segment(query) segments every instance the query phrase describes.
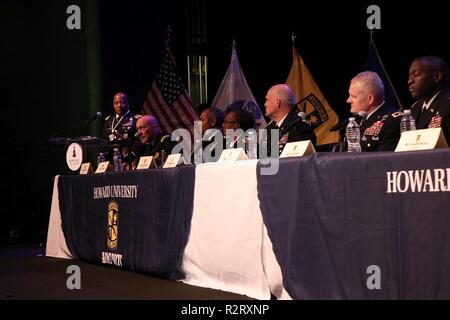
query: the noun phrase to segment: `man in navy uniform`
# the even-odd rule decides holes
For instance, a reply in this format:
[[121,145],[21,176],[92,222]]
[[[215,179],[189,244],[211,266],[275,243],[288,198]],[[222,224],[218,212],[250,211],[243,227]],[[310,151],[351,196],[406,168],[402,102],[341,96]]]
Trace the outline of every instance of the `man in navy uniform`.
[[433,56],[426,56],[415,59],[412,63],[409,69],[408,85],[411,96],[417,100],[411,108],[411,113],[416,121],[416,129],[437,128],[441,127],[448,144],[450,143],[450,91],[448,86],[449,74],[448,65],[441,57]]
[[366,118],[360,125],[361,139],[361,147],[362,151],[394,151],[397,145],[400,137],[400,121],[402,114],[401,112],[389,113],[390,107],[384,102],[384,86],[382,81],[377,73],[369,71],[358,73],[351,81],[349,89],[349,97],[347,100],[351,107],[350,113],[356,115],[362,111],[368,114]]

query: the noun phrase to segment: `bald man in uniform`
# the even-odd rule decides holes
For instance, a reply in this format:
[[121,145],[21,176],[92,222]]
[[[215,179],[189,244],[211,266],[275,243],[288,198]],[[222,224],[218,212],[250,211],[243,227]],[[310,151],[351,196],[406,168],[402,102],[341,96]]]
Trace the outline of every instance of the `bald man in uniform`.
[[285,84],[278,84],[271,87],[266,94],[265,108],[266,106],[266,116],[270,118],[271,120],[265,129],[267,129],[267,146],[268,156],[277,156],[271,149],[271,130],[279,130],[279,146],[278,155],[281,154],[285,144],[289,142],[301,141],[306,140],[310,140],[315,147],[316,143],[316,136],[310,124],[299,117],[298,112],[295,106],[296,100],[295,94],[291,88]]
[[127,163],[131,161],[131,167],[135,168],[141,156],[153,156],[157,165],[159,166],[163,165],[164,159],[161,159],[164,152],[167,157],[170,154],[173,148],[178,143],[175,141],[171,141],[171,137],[169,134],[162,132],[158,121],[154,116],[148,115],[143,115],[137,120],[136,125],[137,134],[139,141],[132,146],[131,159],[127,159]]

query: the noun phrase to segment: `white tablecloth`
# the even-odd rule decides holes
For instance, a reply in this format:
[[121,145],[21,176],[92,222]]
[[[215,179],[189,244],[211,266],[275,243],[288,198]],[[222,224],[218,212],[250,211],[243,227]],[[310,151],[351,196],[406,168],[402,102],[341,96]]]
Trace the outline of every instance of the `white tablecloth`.
[[193,214],[189,239],[184,253],[182,268],[186,276],[185,283],[198,286],[223,290],[246,295],[258,299],[270,299],[270,291],[280,299],[290,298],[283,288],[281,271],[273,252],[272,245],[263,222],[257,194],[256,160],[250,160],[227,164],[212,163],[197,166],[196,172]]

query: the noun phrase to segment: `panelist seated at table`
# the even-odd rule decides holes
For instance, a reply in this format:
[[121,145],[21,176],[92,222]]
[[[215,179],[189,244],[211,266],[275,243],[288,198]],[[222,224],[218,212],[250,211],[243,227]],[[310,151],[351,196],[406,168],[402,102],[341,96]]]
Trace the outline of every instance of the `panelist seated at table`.
[[412,97],[417,100],[411,108],[411,113],[416,121],[416,129],[437,128],[441,127],[448,144],[450,145],[450,100],[449,77],[449,71],[447,62],[440,57],[436,56],[425,56],[416,59],[412,62],[409,71],[408,83],[409,91]]
[[390,113],[391,107],[384,101],[384,85],[381,79],[377,73],[370,71],[366,71],[358,74],[351,80],[349,88],[349,96],[347,100],[351,107],[350,112],[355,115],[365,111],[367,118],[360,123],[361,145],[361,149],[366,152],[371,151],[394,151],[397,145],[400,137],[400,121],[402,114],[401,112]]
[[[205,158],[204,161],[206,162],[210,162],[214,161],[215,151],[215,146],[218,141],[222,139],[222,127],[224,119],[224,115],[222,111],[214,107],[210,107],[203,110],[200,115],[201,124],[202,142],[202,148],[204,151],[208,147],[209,150],[211,150],[211,158],[207,158],[204,153]],[[192,153],[191,158],[191,163],[194,163],[194,153]]]
[[162,132],[158,120],[154,117],[150,115],[143,115],[137,120],[136,124],[137,136],[139,141],[133,144],[130,154],[124,159],[125,161],[127,169],[135,169],[141,156],[153,156],[157,165],[162,166],[162,157],[164,152],[166,157],[170,154],[173,148],[178,143],[175,141],[171,141],[171,137],[169,134]]
[[271,130],[278,130],[279,134],[278,149],[278,155],[281,153],[286,143],[306,140],[310,140],[315,147],[316,143],[316,136],[310,124],[299,116],[297,108],[295,107],[296,97],[292,89],[287,84],[278,84],[271,87],[266,94],[265,100],[266,116],[270,118],[271,120],[265,129],[267,130],[267,141],[263,141],[267,144],[267,156],[276,156],[276,151],[271,151]]
[[[255,121],[253,116],[248,112],[244,110],[240,109],[234,109],[236,110],[231,110],[226,113],[225,118],[223,122],[222,128],[224,136],[223,149],[237,148],[239,140],[243,144],[244,134],[247,130],[251,129],[255,129]],[[243,133],[235,130],[242,129]]]
[[202,125],[201,129],[202,135],[205,135],[205,132],[209,129],[216,129],[221,130],[222,128],[223,123],[224,119],[224,115],[220,109],[214,107],[210,107],[205,109],[204,109],[200,115],[201,125]]

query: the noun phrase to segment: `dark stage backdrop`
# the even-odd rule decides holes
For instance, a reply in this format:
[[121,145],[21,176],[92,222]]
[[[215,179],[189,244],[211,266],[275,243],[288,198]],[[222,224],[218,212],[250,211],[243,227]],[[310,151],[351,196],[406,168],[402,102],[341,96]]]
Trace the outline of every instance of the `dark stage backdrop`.
[[[269,3],[249,1],[197,1],[39,0],[0,0],[1,37],[0,74],[2,98],[1,136],[2,181],[0,185],[1,203],[1,220],[0,238],[5,239],[12,228],[19,226],[24,230],[45,230],[49,214],[53,175],[67,172],[64,159],[66,151],[52,147],[45,141],[54,136],[75,136],[100,133],[100,121],[87,127],[80,124],[99,110],[105,114],[112,112],[111,100],[115,91],[123,90],[129,94],[133,112],[139,112],[150,87],[153,75],[159,66],[166,25],[171,23],[173,31],[171,47],[182,77],[187,78],[186,64],[187,42],[186,12],[198,3],[205,3],[206,23],[206,51],[209,59],[208,90],[212,101],[230,62],[232,38],[236,40],[238,54],[244,73],[258,103],[262,106],[267,89],[272,85],[286,80],[291,64],[291,31],[297,34],[297,47],[323,93],[340,117],[348,116],[347,93],[349,79],[364,68],[369,42],[369,34],[366,27],[367,7],[377,3],[381,9],[381,30],[375,33],[375,40],[386,69],[405,107],[411,104],[406,85],[409,64],[415,56],[435,54],[450,60],[450,47],[446,38],[449,30],[444,2],[428,1],[418,6],[404,2],[366,1],[278,1]],[[66,27],[67,7],[74,4],[81,8],[81,30],[70,31]]]

